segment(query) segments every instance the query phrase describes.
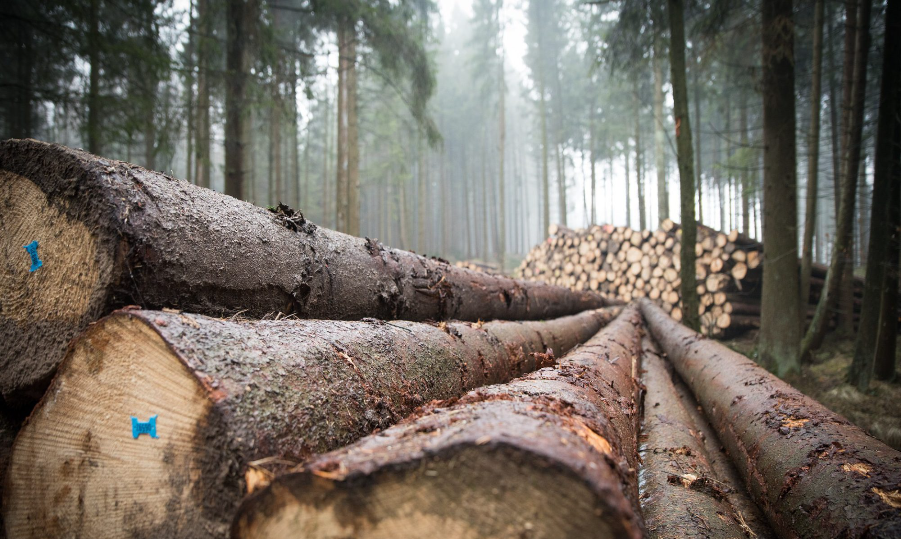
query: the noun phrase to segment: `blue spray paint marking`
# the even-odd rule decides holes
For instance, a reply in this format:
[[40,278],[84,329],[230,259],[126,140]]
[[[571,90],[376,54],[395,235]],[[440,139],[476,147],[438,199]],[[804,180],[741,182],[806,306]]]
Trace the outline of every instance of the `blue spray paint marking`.
[[29,244],[22,247],[30,254],[31,260],[31,266],[28,272],[33,272],[42,267],[43,263],[38,256],[37,251],[38,245],[38,241],[34,240]]
[[131,418],[133,439],[137,439],[142,434],[147,434],[152,438],[158,438],[156,430],[157,424],[157,415],[152,415],[147,422],[140,422],[136,417],[132,416]]

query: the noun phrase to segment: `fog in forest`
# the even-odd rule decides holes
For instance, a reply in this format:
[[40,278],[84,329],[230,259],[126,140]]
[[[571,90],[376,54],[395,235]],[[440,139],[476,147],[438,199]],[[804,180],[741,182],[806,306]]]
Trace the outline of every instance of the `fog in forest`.
[[[151,168],[226,192],[226,132],[230,105],[242,118],[241,198],[266,207],[284,201],[320,225],[379,239],[391,245],[453,260],[478,259],[510,268],[546,236],[549,223],[581,228],[599,222],[653,230],[664,216],[681,222],[667,22],[664,3],[497,0],[388,2],[265,0],[105,0],[57,2],[12,0],[3,7],[2,137],[33,137],[84,149]],[[686,5],[687,86],[695,150],[698,219],[713,228],[761,235],[762,117],[760,86],[760,10],[754,3],[724,2]],[[835,218],[836,141],[839,137],[843,15],[839,2],[826,2],[818,213],[814,259],[827,262]],[[798,163],[807,162],[813,2],[795,6],[795,62]],[[878,84],[868,85],[859,192],[858,246],[865,244]],[[228,105],[235,67],[229,65],[229,15],[240,11],[245,37],[237,53],[247,70],[242,97]],[[872,19],[871,80],[879,80],[884,5],[877,1]],[[343,192],[340,171],[357,168],[358,195]],[[798,166],[799,212],[803,215],[806,166]],[[359,225],[347,222],[342,203],[358,209]],[[341,91],[344,73],[353,73],[352,91]],[[343,118],[354,133],[339,133]]]

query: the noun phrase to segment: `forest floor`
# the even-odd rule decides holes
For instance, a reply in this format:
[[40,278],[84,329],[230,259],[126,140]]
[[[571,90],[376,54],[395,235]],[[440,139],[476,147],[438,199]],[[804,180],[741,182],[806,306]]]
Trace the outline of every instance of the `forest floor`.
[[[853,340],[828,337],[822,348],[816,355],[816,360],[813,364],[804,366],[800,374],[785,378],[787,382],[833,411],[841,415],[892,447],[901,451],[901,381],[888,382],[874,381],[868,392],[864,393],[845,382],[845,375],[853,357]],[[742,336],[723,343],[731,348],[753,358],[757,339],[756,332],[750,332]]]

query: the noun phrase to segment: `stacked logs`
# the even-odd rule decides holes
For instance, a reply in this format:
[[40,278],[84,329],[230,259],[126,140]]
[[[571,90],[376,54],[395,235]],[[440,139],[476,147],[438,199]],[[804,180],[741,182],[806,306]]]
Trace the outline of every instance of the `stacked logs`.
[[[647,297],[677,320],[681,320],[680,276],[681,226],[666,218],[656,231],[640,231],[608,225],[595,225],[585,229],[575,230],[553,224],[549,230],[549,238],[530,252],[515,272],[518,277],[568,287],[574,290],[588,290],[625,301]],[[759,326],[763,261],[762,244],[736,231],[725,233],[698,224],[698,241],[695,246],[697,289],[702,332],[709,336],[728,337]],[[808,317],[812,315],[824,285],[827,267],[814,264],[812,275]],[[859,311],[863,288],[862,279],[854,279],[855,309]]]

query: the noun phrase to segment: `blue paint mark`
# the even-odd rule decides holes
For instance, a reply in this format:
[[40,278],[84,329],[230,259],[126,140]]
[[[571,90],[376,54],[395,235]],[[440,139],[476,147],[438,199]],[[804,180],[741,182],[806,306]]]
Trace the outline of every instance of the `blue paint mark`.
[[157,415],[152,415],[147,422],[140,422],[136,417],[132,416],[131,418],[133,439],[137,439],[142,434],[147,434],[152,438],[158,438],[156,430],[157,422]]
[[38,241],[34,240],[29,244],[22,247],[30,254],[31,260],[31,266],[28,272],[33,272],[42,267],[43,263],[38,256],[37,251],[38,245]]

